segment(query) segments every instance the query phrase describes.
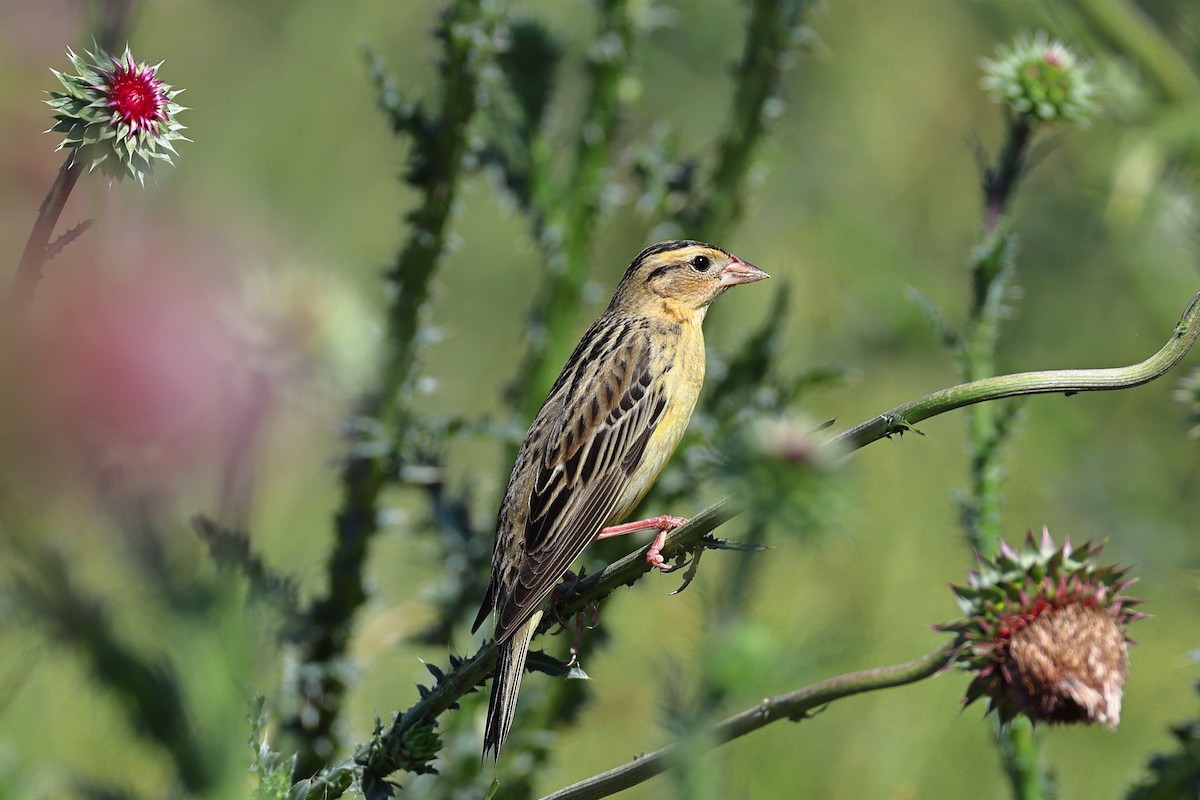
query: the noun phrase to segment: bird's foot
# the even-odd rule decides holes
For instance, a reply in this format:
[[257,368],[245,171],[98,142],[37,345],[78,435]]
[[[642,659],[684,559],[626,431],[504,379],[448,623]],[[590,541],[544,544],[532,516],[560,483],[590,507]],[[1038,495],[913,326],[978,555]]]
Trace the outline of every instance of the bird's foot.
[[568,569],[564,573],[560,582],[552,589],[550,597],[550,610],[559,626],[557,630],[553,631],[551,635],[557,635],[567,628],[567,622],[563,619],[560,609],[561,605],[567,601],[574,592],[582,576]]
[[667,564],[661,552],[668,533],[688,522],[687,518],[671,515],[662,515],[657,517],[626,523],[601,529],[594,538],[602,539],[645,530],[654,530],[658,532],[646,554],[646,560],[653,567],[665,572],[672,572],[682,567],[684,563]]

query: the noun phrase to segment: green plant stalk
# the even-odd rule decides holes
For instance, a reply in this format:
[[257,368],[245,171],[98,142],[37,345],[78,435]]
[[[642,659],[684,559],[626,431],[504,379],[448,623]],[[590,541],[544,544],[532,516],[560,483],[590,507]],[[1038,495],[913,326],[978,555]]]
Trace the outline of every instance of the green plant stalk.
[[[1014,256],[1015,242],[1008,223],[1008,213],[1024,172],[1033,130],[1033,121],[1026,114],[1010,117],[1005,144],[996,165],[985,170],[983,190],[983,239],[971,264],[971,296],[967,325],[957,360],[963,379],[968,381],[990,376],[995,373],[995,355],[1005,300],[1015,277]],[[971,490],[963,505],[963,519],[969,541],[973,549],[986,555],[994,555],[1000,540],[1000,452],[1007,435],[1007,426],[999,425],[995,409],[989,405],[977,405],[968,415]]]
[[831,439],[830,445],[854,451],[879,439],[914,431],[917,423],[945,412],[975,404],[1022,396],[1059,393],[1068,396],[1083,392],[1127,389],[1148,383],[1164,375],[1181,361],[1200,336],[1200,292],[1191,298],[1170,338],[1157,353],[1136,364],[1114,368],[1046,370],[1010,374],[983,378],[926,394],[861,423]]
[[1000,751],[1002,768],[1008,777],[1013,795],[1020,798],[1039,798],[1052,796],[1053,786],[1048,765],[1045,759],[1034,726],[1024,717],[1015,720],[1008,726],[996,725],[996,736]]
[[379,496],[390,479],[390,452],[404,453],[410,422],[409,403],[419,368],[423,339],[421,332],[432,278],[445,251],[447,231],[467,146],[467,127],[477,108],[477,46],[463,31],[490,21],[484,19],[480,0],[460,0],[449,7],[444,22],[445,60],[441,68],[442,84],[439,125],[426,144],[429,167],[421,193],[421,204],[407,217],[412,232],[387,277],[392,301],[387,313],[387,333],[377,392],[365,401],[360,417],[376,421],[379,432],[391,445],[387,455],[365,442],[356,443],[344,464],[341,476],[342,500],[335,519],[336,539],[327,566],[328,592],[314,602],[309,611],[309,631],[302,633],[303,661],[321,669],[317,698],[301,698],[314,716],[312,724],[302,723],[299,712],[286,726],[298,734],[300,743],[294,776],[297,780],[316,773],[326,762],[326,754],[336,749],[336,728],[346,687],[336,664],[345,654],[357,612],[367,598],[362,575],[372,537],[379,529]]
[[[938,390],[896,407],[831,438],[827,445],[847,454],[883,438],[916,431],[916,423],[968,405],[1027,395],[1058,393],[1069,395],[1092,391],[1119,390],[1146,384],[1166,374],[1184,358],[1200,336],[1200,292],[1193,296],[1169,339],[1157,353],[1138,363],[1120,368],[1076,370],[1051,370],[996,376]],[[388,742],[398,741],[409,729],[431,723],[489,676],[496,656],[495,645],[490,642],[443,676],[412,708],[398,715],[392,725],[359,750],[360,754],[393,751]],[[559,606],[564,618],[603,599],[620,587],[631,585],[653,570],[645,561],[645,546],[630,553],[580,582],[574,594]],[[360,755],[362,762],[344,761],[311,780],[298,783],[288,797],[309,800],[340,797],[365,767],[380,775],[395,762]],[[668,555],[693,550],[705,536],[742,512],[734,499],[727,497],[706,508],[667,536],[664,552]],[[546,619],[538,631],[542,634],[555,623]]]
[[767,104],[775,97],[790,55],[796,44],[797,32],[809,3],[804,0],[752,0],[741,60],[735,71],[736,81],[733,93],[733,108],[723,135],[716,146],[717,156],[704,199],[694,201],[680,213],[679,222],[686,237],[707,237],[711,241],[722,241],[743,212],[744,187],[757,146],[764,137],[768,123]]
[[[1004,298],[1013,280],[1013,238],[1001,215],[994,220],[995,227],[972,264],[973,299],[962,347],[958,355],[961,376],[968,381],[991,376],[995,371],[995,352],[999,334],[999,325],[1004,309]],[[963,502],[963,521],[969,543],[974,550],[990,556],[997,551],[1000,539],[1000,455],[1007,436],[997,419],[997,409],[990,405],[975,405],[967,416],[970,490]]]
[[644,782],[672,767],[683,749],[705,750],[728,742],[781,720],[804,721],[812,711],[836,700],[862,693],[909,684],[933,676],[950,665],[954,657],[953,647],[946,646],[906,663],[863,670],[838,676],[783,695],[768,697],[755,706],[728,718],[698,736],[672,744],[615,768],[545,796],[540,800],[598,800]]
[[[995,166],[985,170],[983,189],[983,240],[971,265],[972,293],[963,344],[958,359],[963,378],[968,381],[988,377],[995,373],[995,355],[1007,296],[1015,279],[1015,241],[1008,221],[1010,210],[1026,168],[1027,158],[1034,131],[1034,119],[1026,114],[1009,115],[1006,142]],[[1002,537],[1001,504],[1001,455],[1012,428],[1008,425],[1015,413],[1010,406],[1001,417],[993,404],[975,405],[968,415],[969,491],[959,504],[967,540],[974,551],[989,557],[997,555]],[[1016,725],[996,730],[1004,769],[1017,800],[1042,800],[1048,782],[1036,737]]]
[[531,316],[528,352],[513,384],[514,408],[527,420],[537,412],[575,341],[594,238],[624,107],[620,86],[631,77],[637,29],[628,0],[606,0],[598,5],[600,17],[596,41],[600,43],[590,58],[588,90],[576,141],[573,167],[564,185],[555,188],[548,175],[549,158],[532,159],[530,183],[533,188],[529,212],[548,268]]

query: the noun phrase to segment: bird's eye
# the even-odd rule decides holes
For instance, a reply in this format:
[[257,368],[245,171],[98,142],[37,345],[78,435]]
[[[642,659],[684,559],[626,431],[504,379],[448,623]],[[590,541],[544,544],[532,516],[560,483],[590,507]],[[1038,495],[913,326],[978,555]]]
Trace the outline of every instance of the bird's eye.
[[691,264],[692,268],[699,272],[705,272],[710,268],[712,263],[710,258],[705,255],[696,255],[691,260]]

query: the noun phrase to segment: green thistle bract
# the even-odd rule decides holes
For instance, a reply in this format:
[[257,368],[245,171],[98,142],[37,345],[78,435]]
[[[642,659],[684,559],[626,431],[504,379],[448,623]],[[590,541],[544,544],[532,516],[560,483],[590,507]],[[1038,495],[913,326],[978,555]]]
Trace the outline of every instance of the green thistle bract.
[[981,84],[999,101],[1016,114],[1049,122],[1063,122],[1071,124],[1085,124],[1097,111],[1095,100],[1096,90],[1090,79],[1090,66],[1088,62],[1079,60],[1067,46],[1042,32],[1032,36],[1024,34],[1010,46],[999,46],[997,59],[981,59],[985,74]]
[[172,156],[177,155],[172,142],[186,139],[181,132],[186,128],[176,120],[178,113],[186,109],[173,101],[183,89],[174,89],[156,77],[161,63],[153,66],[135,61],[128,47],[119,59],[101,51],[95,54],[85,51],[86,58],[68,49],[67,55],[76,73],[70,74],[51,69],[64,89],[49,92],[51,99],[45,102],[55,111],[56,124],[48,131],[65,134],[57,150],[72,149],[74,161],[92,171],[98,167],[111,178],[134,177],[141,185],[157,160],[173,165]]
[[1128,570],[1094,563],[1103,546],[1087,543],[1074,549],[1069,541],[1057,548],[1046,529],[1038,543],[1030,532],[1020,553],[1003,542],[995,560],[977,556],[979,567],[969,572],[967,586],[951,586],[965,617],[937,628],[955,634],[959,650],[956,665],[976,674],[964,697],[964,706],[986,696],[1003,724],[1022,714],[1035,723],[1099,723],[1113,729],[1119,724],[1122,694],[1127,672],[1127,624],[1145,616],[1130,609],[1140,601],[1120,595],[1133,581],[1125,577]]

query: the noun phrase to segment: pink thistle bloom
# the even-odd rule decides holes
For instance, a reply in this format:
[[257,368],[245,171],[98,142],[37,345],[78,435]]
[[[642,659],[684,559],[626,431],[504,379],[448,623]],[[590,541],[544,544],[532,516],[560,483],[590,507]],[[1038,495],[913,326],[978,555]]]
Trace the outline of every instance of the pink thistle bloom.
[[142,184],[157,160],[173,165],[172,156],[176,154],[172,141],[187,139],[181,133],[185,128],[177,119],[177,114],[185,109],[174,101],[182,90],[173,88],[158,77],[160,63],[153,66],[135,61],[128,47],[120,57],[86,51],[86,59],[69,50],[68,57],[76,71],[74,75],[51,70],[62,85],[63,91],[51,91],[48,103],[55,112],[56,124],[49,130],[65,134],[58,149],[73,149],[73,159],[91,171],[99,167],[112,178],[134,177]]
[[151,133],[157,123],[167,123],[168,88],[156,75],[157,65],[153,67],[136,64],[127,51],[122,60],[114,59],[113,69],[105,75],[108,85],[108,103],[115,120],[126,123],[134,133]]

